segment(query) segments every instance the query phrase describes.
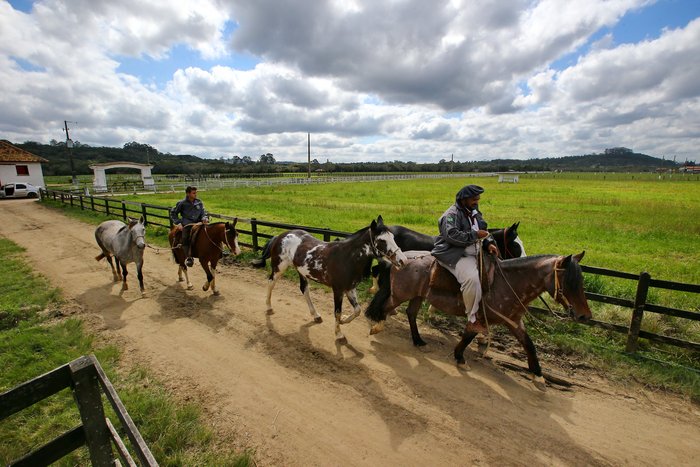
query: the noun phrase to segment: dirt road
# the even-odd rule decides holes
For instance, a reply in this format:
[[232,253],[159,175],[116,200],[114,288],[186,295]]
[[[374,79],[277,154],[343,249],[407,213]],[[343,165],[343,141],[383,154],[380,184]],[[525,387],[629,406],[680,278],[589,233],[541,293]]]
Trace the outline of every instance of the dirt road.
[[[148,365],[178,396],[202,401],[214,427],[220,434],[235,433],[242,444],[255,449],[257,465],[543,465],[694,465],[700,457],[700,413],[697,407],[673,397],[616,386],[605,381],[566,375],[581,384],[568,393],[554,389],[541,393],[518,373],[508,372],[468,349],[472,371],[459,371],[448,356],[457,339],[423,325],[421,331],[429,346],[423,351],[412,347],[407,326],[402,319],[392,319],[383,334],[368,336],[369,323],[362,317],[343,327],[350,344],[339,347],[334,343],[331,295],[312,289],[312,297],[326,322],[314,324],[296,284],[279,283],[272,297],[277,314],[265,316],[265,275],[260,271],[234,266],[221,266],[217,284],[223,295],[215,297],[200,290],[205,277],[198,265],[191,276],[196,290],[188,291],[177,281],[176,268],[167,254],[146,250],[144,272],[148,298],[140,298],[135,273],[129,276],[131,288],[121,296],[105,261],[95,262],[94,228],[30,201],[0,201],[0,234],[25,247],[33,266],[63,290],[66,297],[78,303],[85,317],[99,324],[101,334],[120,343],[129,357]],[[493,353],[496,360],[509,357]]]

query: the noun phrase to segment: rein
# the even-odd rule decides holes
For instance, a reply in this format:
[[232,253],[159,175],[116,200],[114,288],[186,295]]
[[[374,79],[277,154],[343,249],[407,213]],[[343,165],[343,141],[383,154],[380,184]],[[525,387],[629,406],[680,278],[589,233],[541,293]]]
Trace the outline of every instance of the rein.
[[369,228],[368,231],[370,241],[370,245],[376,257],[389,257],[390,252],[384,252],[380,251],[376,245],[376,244],[372,235],[371,228]]
[[[213,241],[209,235],[207,229],[207,225],[205,224],[204,226],[204,230],[208,240],[213,245],[220,250],[220,251],[223,255],[224,250],[220,245],[221,242],[218,244]],[[223,242],[229,249],[232,253],[234,251],[230,245],[227,239],[227,230],[225,225],[224,227],[224,238]]]

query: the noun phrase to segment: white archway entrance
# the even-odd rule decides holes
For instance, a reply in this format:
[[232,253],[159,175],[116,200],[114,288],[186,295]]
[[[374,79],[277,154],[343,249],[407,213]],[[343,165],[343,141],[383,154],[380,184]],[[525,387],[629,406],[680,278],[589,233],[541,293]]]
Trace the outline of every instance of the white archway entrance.
[[141,170],[141,177],[145,189],[155,189],[155,184],[150,170],[155,166],[148,164],[144,164],[129,162],[112,162],[110,163],[100,163],[88,166],[94,171],[93,188],[95,192],[104,192],[108,190],[105,170],[117,168],[131,168]]

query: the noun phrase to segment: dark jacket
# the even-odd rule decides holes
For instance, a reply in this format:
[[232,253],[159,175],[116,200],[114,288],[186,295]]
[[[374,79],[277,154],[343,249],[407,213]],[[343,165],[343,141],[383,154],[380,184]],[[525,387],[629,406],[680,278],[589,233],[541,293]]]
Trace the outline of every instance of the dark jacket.
[[[439,261],[448,265],[453,268],[462,256],[473,255],[478,254],[478,249],[479,239],[476,231],[472,230],[470,219],[471,215],[466,210],[455,203],[447,209],[438,221],[439,235],[431,252]],[[480,211],[476,210],[473,215],[476,219],[480,230],[487,230],[487,224],[484,220]]]
[[195,198],[194,202],[190,202],[188,198],[185,198],[177,203],[175,207],[171,212],[171,218],[174,224],[182,224],[183,226],[204,221],[204,220],[208,221],[208,215],[201,200]]

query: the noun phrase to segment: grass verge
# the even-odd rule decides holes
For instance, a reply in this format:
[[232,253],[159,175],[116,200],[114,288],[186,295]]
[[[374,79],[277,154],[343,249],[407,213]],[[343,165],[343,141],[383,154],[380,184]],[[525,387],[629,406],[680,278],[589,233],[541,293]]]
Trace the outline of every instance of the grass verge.
[[[235,453],[223,446],[206,426],[201,411],[194,404],[181,404],[143,368],[120,368],[120,351],[112,345],[98,345],[92,335],[86,332],[80,319],[62,317],[65,305],[61,301],[59,291],[51,286],[43,277],[33,273],[22,257],[22,248],[0,236],[0,263],[9,265],[0,276],[0,299],[2,322],[0,336],[0,392],[4,392],[21,383],[53,369],[85,354],[95,354],[105,370],[154,455],[161,465],[228,465],[245,466],[253,464],[251,453]],[[66,389],[0,422],[0,464],[5,465],[80,424],[80,417],[70,390]],[[87,449],[83,447],[60,460],[57,465],[90,465]],[[109,408],[106,412],[112,421],[118,420]]]

